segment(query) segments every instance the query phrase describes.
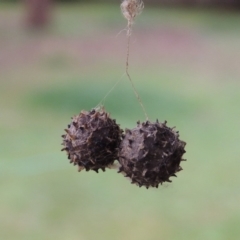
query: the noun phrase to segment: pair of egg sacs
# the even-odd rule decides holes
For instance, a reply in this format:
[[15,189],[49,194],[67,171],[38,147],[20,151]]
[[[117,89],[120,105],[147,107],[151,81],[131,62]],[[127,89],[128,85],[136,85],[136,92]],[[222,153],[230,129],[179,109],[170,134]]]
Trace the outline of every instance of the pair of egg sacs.
[[88,111],[83,111],[78,115],[72,118],[72,121],[65,130],[66,134],[62,135],[64,148],[62,150],[67,152],[69,161],[78,167],[79,171],[85,169],[86,171],[93,170],[97,172],[101,168],[104,172],[106,167],[111,167],[116,159],[120,163],[119,171],[132,180],[132,182],[139,186],[152,187],[156,187],[164,182],[171,182],[170,177],[175,176],[176,173],[182,170],[180,166],[181,161],[183,161],[182,157],[185,152],[184,147],[187,144],[179,139],[179,134],[172,128],[167,127],[165,123],[156,122],[152,123],[148,121],[142,123],[138,122],[136,127],[131,130],[126,129],[125,134],[115,120],[110,118],[109,114],[103,108],[99,108]]

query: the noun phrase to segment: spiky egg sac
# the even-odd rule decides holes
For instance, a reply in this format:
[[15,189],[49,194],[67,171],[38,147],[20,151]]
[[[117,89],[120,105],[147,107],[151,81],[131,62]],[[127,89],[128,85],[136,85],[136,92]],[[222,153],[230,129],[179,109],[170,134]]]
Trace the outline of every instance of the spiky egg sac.
[[139,187],[144,186],[147,188],[152,187],[156,187],[164,182],[172,182],[169,178],[175,176],[176,173],[182,170],[180,166],[181,161],[183,161],[182,157],[185,152],[185,147],[186,143],[180,140],[178,132],[166,126],[166,122],[161,124],[157,121],[153,123],[147,121],[140,124],[138,121],[137,127],[133,128],[132,130],[126,129],[124,137],[120,145],[119,157],[120,167],[119,172],[121,172],[132,180],[132,183],[137,184]]
[[66,134],[62,136],[64,148],[62,150],[67,152],[68,158],[73,165],[78,165],[79,171],[86,168],[86,171],[93,170],[97,172],[100,168],[105,172],[105,168],[113,164],[113,162],[117,159],[118,155],[118,150],[120,143],[122,139],[122,131],[119,126],[114,119],[111,119],[109,115],[102,107],[98,109],[94,109],[90,111],[83,111],[78,115],[72,118],[72,121],[65,130]]

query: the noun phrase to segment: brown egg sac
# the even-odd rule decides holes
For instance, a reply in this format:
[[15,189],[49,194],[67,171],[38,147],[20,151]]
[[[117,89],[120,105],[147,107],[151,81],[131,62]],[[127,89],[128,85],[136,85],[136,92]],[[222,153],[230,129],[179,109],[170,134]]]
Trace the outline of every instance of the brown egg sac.
[[108,113],[102,108],[94,109],[90,111],[82,111],[79,115],[72,118],[72,122],[68,125],[68,129],[65,129],[67,135],[63,135],[63,143],[64,147],[62,150],[67,152],[70,162],[79,167],[79,171],[86,168],[86,171],[93,170],[97,172],[100,168],[105,172],[105,168],[113,164],[113,162],[117,159],[118,155],[118,150],[120,143],[122,139],[122,131],[116,121],[110,118]]
[[121,172],[132,180],[132,183],[137,184],[139,187],[144,186],[147,188],[152,187],[156,187],[164,182],[171,182],[170,177],[177,176],[174,174],[182,170],[180,166],[181,161],[183,161],[182,157],[185,152],[184,148],[186,143],[180,140],[178,132],[166,126],[166,122],[162,123],[157,122],[153,123],[147,121],[140,124],[138,121],[138,125],[134,129],[125,131],[125,135],[120,145],[119,158],[120,166],[119,172]]

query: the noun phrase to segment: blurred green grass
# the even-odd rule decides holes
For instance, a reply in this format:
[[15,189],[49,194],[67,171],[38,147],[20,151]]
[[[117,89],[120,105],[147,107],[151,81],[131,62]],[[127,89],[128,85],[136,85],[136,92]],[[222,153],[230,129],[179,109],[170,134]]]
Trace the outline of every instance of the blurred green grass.
[[[239,154],[240,82],[240,72],[238,67],[240,47],[239,29],[240,17],[237,13],[176,9],[146,9],[135,25],[131,53],[131,74],[151,119],[167,120],[170,126],[176,126],[182,139],[187,142],[187,162],[182,165],[184,169],[171,184],[166,184],[159,189],[140,189],[130,183],[113,169],[103,174],[80,172],[69,164],[64,153],[60,152],[61,135],[71,116],[83,109],[95,107],[108,91],[122,75],[124,68],[126,42],[124,34],[116,36],[126,24],[116,5],[65,5],[55,8],[55,21],[47,31],[40,33],[28,32],[19,24],[22,8],[11,5],[0,6],[1,23],[0,28],[0,54],[5,57],[0,66],[0,193],[0,239],[93,239],[146,240],[225,239],[238,240],[240,236],[240,210],[239,205],[240,197],[238,172],[240,168]],[[125,77],[106,100],[105,107],[123,128],[134,126],[137,120],[145,119]]]

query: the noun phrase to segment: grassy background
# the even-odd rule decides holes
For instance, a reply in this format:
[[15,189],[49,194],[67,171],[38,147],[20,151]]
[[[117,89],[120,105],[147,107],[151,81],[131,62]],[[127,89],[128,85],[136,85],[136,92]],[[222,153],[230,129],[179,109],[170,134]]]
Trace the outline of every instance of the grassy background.
[[[126,38],[124,32],[118,34],[127,23],[121,16],[117,5],[63,5],[55,8],[53,24],[43,32],[29,31],[22,26],[23,10],[22,6],[0,5],[0,197],[0,239],[36,240],[40,239],[103,240],[109,239],[122,240],[169,240],[204,239],[218,240],[225,239],[238,240],[240,236],[239,224],[240,220],[240,181],[238,177],[240,166],[240,129],[239,125],[240,113],[240,67],[240,18],[239,14],[212,11],[165,9],[145,9],[144,13],[137,19],[132,40],[130,66],[131,74],[151,119],[167,120],[169,126],[176,126],[182,139],[187,142],[187,152],[185,156],[188,160],[182,164],[184,169],[172,183],[163,185],[160,189],[150,189],[138,188],[114,170],[109,170],[105,173],[77,172],[76,168],[69,164],[64,153],[60,152],[61,135],[71,116],[83,109],[87,110],[97,105],[107,92],[124,73],[126,45]],[[128,81],[125,77],[106,100],[105,107],[124,129],[134,127],[137,120],[144,121],[144,116],[133,94]]]

